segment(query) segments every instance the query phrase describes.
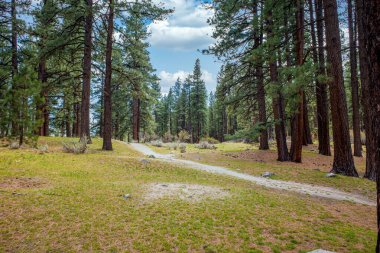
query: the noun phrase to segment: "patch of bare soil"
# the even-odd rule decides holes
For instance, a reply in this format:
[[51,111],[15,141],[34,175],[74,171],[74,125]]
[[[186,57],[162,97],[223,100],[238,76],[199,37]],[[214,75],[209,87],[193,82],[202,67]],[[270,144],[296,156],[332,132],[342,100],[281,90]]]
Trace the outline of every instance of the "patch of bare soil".
[[194,184],[172,183],[154,183],[147,186],[147,190],[144,196],[144,200],[154,200],[164,198],[178,198],[185,201],[200,201],[208,199],[221,199],[229,196],[230,194],[228,191],[221,188],[211,186],[207,186]]
[[0,188],[23,189],[21,188],[37,188],[42,187],[47,183],[38,178],[34,178],[16,177],[8,177],[6,178],[5,178],[0,181]]
[[[331,170],[333,162],[333,156],[325,156],[318,154],[318,147],[315,145],[309,145],[302,148],[308,152],[303,152],[302,163],[282,162],[277,162],[277,153],[272,150],[268,151],[260,150],[251,151],[253,150],[248,150],[240,152],[227,153],[223,153],[223,155],[233,158],[247,160],[269,164],[273,164],[283,166],[289,165],[291,167],[296,167],[305,169],[318,170],[325,172],[329,172]],[[365,160],[364,156],[362,157],[354,157],[356,166],[359,173],[362,174],[364,173],[364,168],[360,165],[365,164]]]

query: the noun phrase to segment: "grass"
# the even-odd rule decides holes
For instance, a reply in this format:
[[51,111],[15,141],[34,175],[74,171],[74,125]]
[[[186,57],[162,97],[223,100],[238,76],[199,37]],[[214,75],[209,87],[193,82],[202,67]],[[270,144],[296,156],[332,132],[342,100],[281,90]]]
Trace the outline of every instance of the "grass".
[[[366,179],[341,176],[339,175],[333,178],[327,178],[326,174],[331,170],[333,158],[332,156],[328,157],[317,154],[317,145],[310,145],[303,149],[303,163],[281,162],[276,161],[277,154],[272,145],[271,150],[267,151],[258,150],[258,146],[249,144],[239,143],[223,143],[216,144],[217,150],[203,150],[195,148],[193,144],[187,144],[187,153],[181,154],[177,151],[170,151],[165,147],[153,147],[154,150],[161,153],[174,153],[180,158],[187,159],[207,164],[222,166],[245,173],[258,176],[267,171],[272,172],[276,174],[273,179],[285,180],[337,188],[343,191],[364,195],[371,199],[376,199],[376,183]],[[365,170],[365,155],[361,158],[355,157],[355,165],[360,175],[363,175]]]
[[[140,162],[141,156],[121,142],[113,142],[115,151],[109,152],[100,151],[102,140],[94,139],[88,153],[81,155],[65,154],[60,149],[63,138],[41,138],[40,143],[48,144],[50,152],[45,154],[29,149],[12,150],[0,147],[0,252],[91,252],[95,251],[118,252],[198,252],[305,252],[318,248],[322,248],[338,252],[373,252],[376,234],[375,208],[344,202],[333,201],[266,189],[244,181],[194,170],[179,168],[150,159],[150,163],[146,164]],[[166,199],[148,202],[143,201],[144,185],[155,182],[178,182],[218,186],[230,191],[231,197],[221,200],[210,199],[196,204],[176,199]],[[3,183],[17,178],[33,178],[42,184],[32,187],[7,187]],[[226,145],[225,150],[216,152],[235,152],[237,148]],[[131,194],[131,198],[126,200],[121,196],[127,193]]]

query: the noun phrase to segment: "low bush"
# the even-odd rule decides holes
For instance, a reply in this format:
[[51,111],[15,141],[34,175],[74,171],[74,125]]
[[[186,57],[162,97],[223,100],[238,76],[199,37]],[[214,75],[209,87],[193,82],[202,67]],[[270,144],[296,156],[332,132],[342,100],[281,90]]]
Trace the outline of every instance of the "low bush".
[[20,147],[19,142],[14,141],[10,143],[9,148],[12,149],[19,149]]
[[64,152],[78,154],[82,154],[86,152],[87,148],[87,138],[85,137],[78,142],[63,142],[63,148]]
[[181,153],[186,153],[186,143],[180,143],[179,145],[179,149]]
[[168,132],[166,132],[163,137],[162,139],[164,143],[168,143],[173,141],[173,136]]
[[201,141],[200,143],[195,145],[196,148],[201,149],[216,149],[216,147],[212,144],[211,144],[206,141]]
[[217,144],[221,143],[216,139],[211,137],[205,137],[200,140],[202,141],[207,142],[211,144]]
[[170,143],[166,146],[170,149],[168,150],[177,150],[179,144],[177,143]]
[[189,142],[191,137],[189,133],[190,132],[188,132],[185,130],[181,130],[178,134],[178,140],[181,142]]
[[155,141],[151,141],[150,143],[152,146],[159,147],[163,147],[163,144],[161,140],[153,140]]
[[46,145],[42,145],[38,147],[38,151],[42,153],[44,153],[48,152],[48,150],[49,148],[47,144]]

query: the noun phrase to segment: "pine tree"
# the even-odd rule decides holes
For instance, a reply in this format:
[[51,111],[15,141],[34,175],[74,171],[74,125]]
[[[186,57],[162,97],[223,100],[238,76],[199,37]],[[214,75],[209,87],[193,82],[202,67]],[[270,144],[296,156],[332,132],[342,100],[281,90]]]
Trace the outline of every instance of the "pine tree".
[[192,117],[192,138],[193,142],[199,142],[201,137],[205,135],[207,101],[207,93],[205,83],[202,79],[202,74],[200,65],[200,61],[201,60],[197,59],[195,64],[194,69],[192,76],[192,81],[191,96],[190,94],[191,100],[191,105],[190,109]]

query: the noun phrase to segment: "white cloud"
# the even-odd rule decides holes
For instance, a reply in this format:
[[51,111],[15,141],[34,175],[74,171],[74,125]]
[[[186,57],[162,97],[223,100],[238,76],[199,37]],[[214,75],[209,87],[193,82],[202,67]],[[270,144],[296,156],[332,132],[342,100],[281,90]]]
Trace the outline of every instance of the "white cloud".
[[[163,71],[159,72],[158,76],[160,79],[161,92],[166,95],[169,91],[170,87],[174,86],[175,83],[178,78],[180,78],[182,82],[186,79],[189,74],[191,74],[190,72],[179,70],[178,72],[172,73],[165,71]],[[211,73],[206,70],[202,70],[202,78],[205,82],[207,90],[209,91],[214,90],[216,85],[216,81]]]
[[207,23],[207,19],[213,16],[213,10],[205,7],[206,6],[199,3],[194,0],[167,0],[164,5],[165,7],[174,9],[174,13],[169,16],[167,20],[152,22],[147,29],[152,33],[149,39],[150,44],[157,47],[174,49],[175,50],[187,50],[192,51],[198,49],[205,49],[214,42],[213,38],[211,37],[213,28]]

